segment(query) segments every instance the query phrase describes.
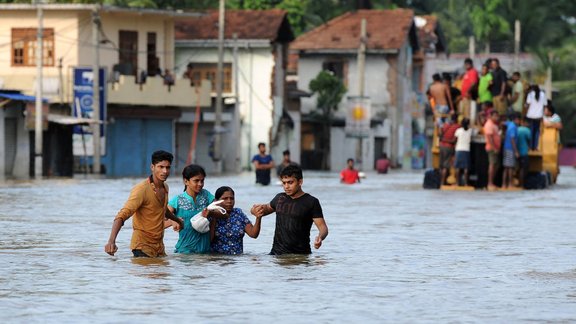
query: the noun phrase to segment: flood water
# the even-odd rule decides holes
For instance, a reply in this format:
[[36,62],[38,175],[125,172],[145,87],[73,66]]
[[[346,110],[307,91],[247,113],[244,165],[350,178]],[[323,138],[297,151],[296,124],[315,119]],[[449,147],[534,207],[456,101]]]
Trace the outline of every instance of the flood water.
[[[132,223],[127,221],[117,240],[119,252],[113,257],[103,252],[114,217],[128,196],[129,189],[141,179],[116,179],[100,180],[80,179],[10,182],[0,185],[0,323],[61,322],[171,323],[338,322],[576,322],[576,215],[574,211],[576,195],[576,169],[562,169],[557,185],[547,190],[514,192],[452,192],[421,189],[423,173],[396,172],[386,175],[370,174],[360,185],[348,186],[338,184],[338,174],[305,172],[304,189],[321,200],[330,234],[321,249],[308,256],[275,257],[267,255],[271,247],[275,220],[273,215],[265,217],[259,239],[244,238],[244,256],[175,255],[172,251],[178,235],[168,228],[165,237],[168,257],[160,259],[133,259],[129,247]],[[231,185],[236,191],[237,206],[248,212],[252,203],[269,201],[281,188],[277,185],[262,187],[253,185],[253,174],[208,178],[204,187],[212,192],[220,185]],[[172,196],[183,190],[179,177],[173,175],[169,181]]]

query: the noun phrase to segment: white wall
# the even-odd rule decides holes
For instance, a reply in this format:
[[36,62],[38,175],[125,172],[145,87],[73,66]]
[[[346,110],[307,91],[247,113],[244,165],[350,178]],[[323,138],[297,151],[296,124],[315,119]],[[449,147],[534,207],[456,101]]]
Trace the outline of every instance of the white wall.
[[[242,168],[249,167],[252,156],[257,153],[257,144],[264,141],[270,147],[269,131],[272,125],[272,116],[273,102],[271,96],[272,79],[274,64],[274,59],[271,48],[238,48],[239,82],[239,109],[242,126],[240,144],[241,148],[240,157],[240,164]],[[175,68],[177,78],[181,78],[189,62],[204,63],[217,63],[217,48],[188,48],[176,47]],[[224,63],[233,63],[232,50],[227,47],[224,57]],[[232,90],[235,87],[233,81]],[[280,157],[274,157],[277,161]]]
[[[390,66],[384,55],[368,55],[366,59],[364,93],[371,98],[372,117],[377,117],[385,113],[390,113],[391,109],[396,104],[391,102],[391,96],[388,89]],[[344,167],[348,158],[356,158],[356,146],[359,140],[352,138],[346,138],[343,127],[332,127],[331,134],[331,147],[330,166],[332,171],[338,171]],[[323,62],[335,56],[305,56],[299,58],[298,69],[298,89],[309,91],[309,83],[322,69]],[[369,137],[362,140],[363,163],[362,170],[373,170],[374,150],[374,137],[390,137],[390,123],[388,119],[383,124],[371,130]],[[343,99],[335,116],[345,118],[347,96],[357,96],[359,91],[358,72],[358,65],[355,57],[348,57],[347,77],[348,90]],[[309,98],[301,98],[301,110],[302,114],[310,113],[316,106],[316,95]],[[384,148],[386,152],[390,152],[390,139]]]

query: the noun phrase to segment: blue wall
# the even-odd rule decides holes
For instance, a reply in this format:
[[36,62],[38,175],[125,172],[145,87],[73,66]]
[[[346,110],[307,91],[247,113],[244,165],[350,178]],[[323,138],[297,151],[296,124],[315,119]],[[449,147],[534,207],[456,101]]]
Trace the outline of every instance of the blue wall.
[[135,176],[146,176],[150,173],[151,155],[154,151],[159,150],[172,151],[172,146],[173,126],[172,119],[141,119],[116,118],[114,123],[107,125],[107,140],[106,155],[102,160],[106,170],[106,175],[114,177]]

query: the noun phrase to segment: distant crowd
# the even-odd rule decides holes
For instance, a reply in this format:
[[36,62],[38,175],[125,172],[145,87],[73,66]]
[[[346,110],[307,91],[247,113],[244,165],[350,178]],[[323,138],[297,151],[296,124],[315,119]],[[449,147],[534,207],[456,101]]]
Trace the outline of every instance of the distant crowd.
[[[562,121],[551,102],[537,84],[530,84],[521,78],[520,72],[516,71],[511,76],[501,67],[498,58],[490,58],[481,66],[480,75],[474,67],[473,61],[469,58],[464,61],[465,72],[457,77],[453,84],[451,74],[433,74],[433,81],[427,92],[438,133],[440,153],[441,185],[445,185],[450,167],[456,168],[456,185],[467,185],[470,166],[470,143],[475,134],[482,134],[486,143],[485,148],[489,159],[488,176],[488,190],[495,190],[495,177],[500,166],[504,167],[502,182],[503,188],[521,187],[527,170],[529,151],[540,151],[540,137],[541,127],[562,128]],[[472,111],[473,105],[479,108]],[[517,176],[518,182],[512,181]]]

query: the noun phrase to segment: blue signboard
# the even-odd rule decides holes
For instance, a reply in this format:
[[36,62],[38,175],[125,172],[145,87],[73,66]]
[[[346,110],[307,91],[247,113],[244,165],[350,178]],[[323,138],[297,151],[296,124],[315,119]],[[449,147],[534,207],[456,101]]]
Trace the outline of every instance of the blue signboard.
[[[74,68],[73,100],[73,116],[83,118],[93,118],[93,83],[94,77],[92,68]],[[73,130],[74,155],[92,155],[92,131],[91,126],[75,126]],[[105,69],[99,68],[99,77],[100,119],[102,123],[100,127],[101,137],[105,138],[104,125],[106,118],[106,95],[105,88],[106,80]],[[103,154],[105,151],[105,141],[101,140]]]

